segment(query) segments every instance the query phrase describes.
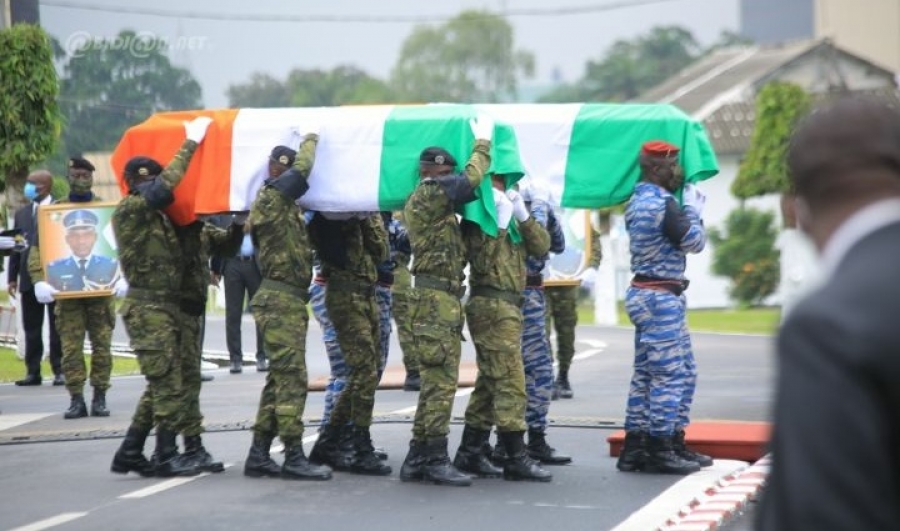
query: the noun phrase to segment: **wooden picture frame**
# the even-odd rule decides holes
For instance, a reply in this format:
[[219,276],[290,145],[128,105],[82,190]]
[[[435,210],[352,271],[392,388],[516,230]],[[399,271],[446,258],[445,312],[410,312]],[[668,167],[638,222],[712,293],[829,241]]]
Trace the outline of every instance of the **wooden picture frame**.
[[55,296],[56,299],[113,296],[113,288],[121,273],[111,221],[117,202],[88,202],[84,203],[62,203],[40,206],[38,210],[38,237],[41,265],[46,281],[59,291]]
[[546,274],[544,280],[544,286],[565,286],[580,285],[581,281],[578,277],[588,266],[592,251],[592,229],[589,210],[561,208],[553,208],[564,234],[566,242],[565,252],[558,254],[551,253],[546,266]]

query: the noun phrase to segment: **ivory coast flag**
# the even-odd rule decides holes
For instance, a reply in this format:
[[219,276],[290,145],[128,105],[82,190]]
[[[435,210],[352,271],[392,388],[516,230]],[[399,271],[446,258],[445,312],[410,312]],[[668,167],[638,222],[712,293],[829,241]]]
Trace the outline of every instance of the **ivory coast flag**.
[[[429,104],[199,111],[159,113],[127,131],[113,154],[113,166],[119,177],[128,159],[139,154],[152,157],[165,166],[184,140],[183,121],[205,114],[215,119],[195,156],[184,181],[176,190],[176,203],[168,211],[178,223],[190,222],[198,214],[248,210],[267,173],[268,155],[276,144],[296,148],[307,130],[319,130],[320,138],[308,193],[300,200],[303,207],[324,211],[394,210],[401,207],[417,182],[418,155],[424,148],[436,145],[451,151],[462,169],[475,142],[467,121],[483,111],[496,119],[490,172],[510,175],[508,181],[516,181],[524,172],[550,189],[560,206],[576,208],[601,208],[627,201],[639,176],[637,157],[642,142],[661,139],[680,146],[687,182],[706,179],[718,173],[716,159],[702,126],[673,106],[650,104],[505,104],[473,105]],[[492,234],[496,232],[495,213],[487,179],[482,185],[481,201],[468,205],[464,213]]]

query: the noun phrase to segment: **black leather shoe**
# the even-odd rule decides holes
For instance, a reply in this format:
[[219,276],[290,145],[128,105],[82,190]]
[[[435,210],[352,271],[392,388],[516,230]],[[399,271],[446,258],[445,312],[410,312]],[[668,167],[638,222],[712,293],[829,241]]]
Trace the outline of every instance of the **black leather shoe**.
[[65,380],[63,375],[62,374],[58,374],[54,376],[54,377],[52,385],[55,386],[61,386],[65,385]]
[[37,386],[42,384],[42,380],[41,376],[37,375],[28,375],[21,380],[16,381],[15,384],[18,386]]
[[257,372],[267,372],[269,369],[269,367],[267,359],[263,358],[257,360],[256,364],[256,368]]
[[232,374],[237,374],[242,373],[242,363],[238,361],[232,361],[231,364],[229,372]]

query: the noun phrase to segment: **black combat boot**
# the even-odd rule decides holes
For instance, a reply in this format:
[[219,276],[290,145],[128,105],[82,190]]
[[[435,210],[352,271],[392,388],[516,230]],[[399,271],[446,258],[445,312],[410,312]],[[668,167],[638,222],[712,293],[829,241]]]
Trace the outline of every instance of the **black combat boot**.
[[647,460],[646,440],[647,434],[641,431],[627,431],[625,438],[624,443],[619,455],[616,466],[619,471],[628,472],[635,472],[643,470],[646,466]]
[[691,450],[686,447],[685,440],[685,430],[675,430],[673,437],[673,448],[677,455],[686,460],[694,462],[698,464],[702,467],[707,467],[713,465],[713,459],[709,456]]
[[352,426],[353,433],[354,455],[350,467],[350,471],[359,474],[383,476],[390,475],[392,471],[391,467],[382,463],[380,459],[375,455],[374,448],[371,441],[370,430],[368,426]]
[[648,456],[645,471],[659,473],[685,475],[699,471],[701,467],[695,462],[686,460],[677,454],[673,448],[673,436],[668,436],[658,437],[652,436],[648,436],[647,441],[647,448]]
[[501,471],[503,466],[508,458],[506,451],[500,439],[499,432],[496,432],[497,443],[492,448],[488,439],[485,443],[483,449],[483,453],[488,456],[495,466],[500,467]]
[[106,405],[105,394],[105,390],[94,389],[90,411],[90,416],[106,417],[110,415],[110,413]]
[[254,433],[252,444],[244,467],[244,475],[250,477],[280,477],[282,467],[275,462],[270,456],[270,450],[273,438],[272,436],[267,436]]
[[406,482],[423,480],[423,467],[426,463],[425,444],[412,439],[409,444],[409,451],[401,467],[399,475],[401,481]]
[[418,370],[407,370],[403,388],[404,391],[419,391],[421,387],[421,378],[420,374]]
[[75,394],[71,396],[70,406],[64,413],[64,419],[74,419],[88,416],[88,411],[82,394]]
[[446,437],[439,437],[427,440],[424,446],[425,462],[422,468],[422,479],[439,485],[456,486],[469,486],[473,483],[471,476],[459,470],[451,463],[448,453],[448,441]]
[[129,472],[135,472],[144,477],[151,477],[155,476],[155,470],[153,465],[146,458],[143,454],[143,449],[149,430],[144,430],[131,426],[128,430],[122,443],[115,455],[111,465],[111,471],[115,473],[126,474]]
[[[339,435],[339,449],[345,455],[348,462],[352,460],[355,452],[352,425],[349,425],[342,428]],[[385,449],[380,447],[376,447],[372,450],[378,459],[383,461],[388,459],[388,455]]]
[[562,465],[572,463],[572,457],[560,453],[546,442],[546,434],[544,430],[540,429],[529,429],[528,434],[528,443],[527,450],[530,457],[544,464],[555,465]]
[[195,465],[193,461],[178,453],[178,449],[176,439],[176,432],[158,427],[156,435],[156,448],[154,453],[156,464],[156,475],[160,477],[187,476],[194,476],[201,472],[199,468]]
[[338,428],[330,424],[322,426],[317,439],[309,455],[309,461],[315,464],[322,464],[327,465],[332,469],[336,471],[346,471],[350,470],[351,456],[343,452],[339,446],[341,433]]
[[184,458],[191,460],[198,469],[202,471],[216,473],[223,472],[225,468],[223,463],[219,461],[215,461],[202,444],[202,440],[200,435],[184,436],[185,449]]
[[326,465],[314,465],[305,457],[302,442],[298,442],[289,445],[285,443],[285,457],[284,464],[281,470],[281,476],[286,479],[301,480],[328,480],[332,478],[332,470]]
[[559,398],[570,399],[574,397],[574,394],[569,381],[568,374],[568,370],[560,370],[557,377],[556,383],[556,387],[558,390],[558,394]]
[[506,450],[508,457],[503,468],[503,477],[507,480],[524,480],[544,482],[552,481],[552,474],[541,467],[539,463],[529,457],[524,439],[524,431],[516,431],[514,432],[503,432],[499,433],[500,440]]
[[490,431],[478,429],[466,424],[463,433],[460,446],[454,459],[453,464],[458,470],[482,478],[498,478],[502,476],[502,469],[494,465],[489,458],[489,454],[485,454],[485,449],[489,447],[488,441],[490,436]]

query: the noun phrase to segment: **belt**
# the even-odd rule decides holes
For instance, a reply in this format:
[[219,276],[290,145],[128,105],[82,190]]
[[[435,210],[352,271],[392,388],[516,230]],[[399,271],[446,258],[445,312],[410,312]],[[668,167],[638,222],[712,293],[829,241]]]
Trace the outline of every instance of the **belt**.
[[313,280],[315,284],[322,285],[322,286],[327,285],[327,277],[324,276],[320,274],[316,274]]
[[377,271],[377,281],[380,285],[389,287],[393,285],[394,281],[394,276],[393,272],[385,271]]
[[649,289],[669,292],[676,296],[680,296],[688,287],[690,282],[686,279],[667,279],[638,274],[633,277],[631,284],[632,286],[640,289]]
[[127,293],[127,297],[136,300],[165,304],[173,304],[177,305],[181,302],[179,296],[175,293],[163,290],[154,290],[142,288],[129,287]]
[[375,285],[367,282],[345,279],[341,279],[336,281],[333,280],[328,283],[328,291],[333,292],[348,292],[357,293],[369,297],[373,297],[375,293]]
[[251,261],[255,260],[255,255],[244,256],[240,255],[237,255],[233,257],[235,260],[242,261]]
[[543,287],[543,279],[542,275],[539,274],[535,275],[526,275],[526,287]]
[[305,303],[309,301],[309,294],[308,289],[299,287],[282,281],[272,279],[264,278],[260,285],[260,289],[268,289],[274,291],[288,294],[300,298]]
[[423,275],[419,274],[414,276],[412,280],[412,287],[417,288],[421,288],[437,290],[446,292],[458,298],[462,297],[465,293],[465,287],[461,285],[458,281],[456,282],[428,275]]
[[487,286],[472,286],[471,291],[471,297],[476,297],[476,296],[501,300],[508,302],[516,306],[521,306],[524,301],[523,296],[521,293],[498,289]]

